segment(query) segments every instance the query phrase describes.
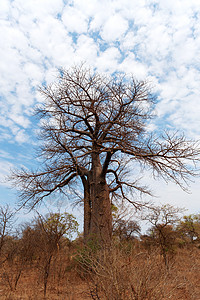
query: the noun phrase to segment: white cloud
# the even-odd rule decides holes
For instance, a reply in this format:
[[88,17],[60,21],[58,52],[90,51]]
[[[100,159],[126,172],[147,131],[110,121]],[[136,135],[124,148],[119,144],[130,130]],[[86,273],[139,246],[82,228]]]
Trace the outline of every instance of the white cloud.
[[62,0],[31,0],[27,1],[19,0],[14,0],[12,3],[12,5],[13,9],[17,10],[19,14],[26,14],[30,15],[33,19],[37,18],[41,19],[48,15],[51,15],[56,16],[62,9],[64,4]]
[[103,27],[101,32],[100,33],[101,36],[105,41],[110,42],[117,40],[118,40],[124,35],[128,28],[128,21],[124,19],[121,15],[117,14],[116,15],[110,16],[110,17],[106,22]]
[[118,69],[124,72],[129,74],[133,74],[138,80],[144,80],[147,76],[147,69],[145,65],[138,61],[137,60],[134,54],[135,53],[130,52],[120,65]]
[[13,159],[13,157],[7,152],[3,150],[0,150],[0,157],[3,158],[9,159]]
[[[89,16],[93,16],[100,8],[103,1],[101,1],[101,3],[97,0],[84,0],[86,1],[78,0],[74,0],[73,2],[75,7],[80,11],[84,13],[84,15]],[[108,4],[109,6],[109,3]]]
[[16,142],[21,143],[28,142],[29,141],[29,137],[28,136],[25,132],[24,130],[20,130],[16,133],[15,138]]
[[129,31],[122,40],[121,42],[120,49],[121,47],[122,51],[126,51],[133,50],[134,48],[137,44],[136,34],[132,31]]
[[109,48],[103,52],[101,52],[99,56],[96,60],[96,66],[100,72],[109,72],[111,73],[117,70],[117,68],[121,55],[119,51],[116,47],[111,47]]
[[[91,38],[85,35],[80,35],[80,36],[77,41],[76,46],[75,56],[74,58],[78,64],[79,63],[82,61],[87,61],[90,65],[94,65],[97,57],[98,48],[98,44]],[[72,65],[72,60],[71,63]]]
[[[24,65],[23,70],[27,79],[31,81],[31,86],[33,87],[37,87],[35,86],[40,85],[43,80],[44,76],[44,72],[43,74],[41,66],[39,66],[32,62],[28,62]],[[18,88],[18,94],[20,98],[23,94],[24,96],[24,87],[22,86]],[[26,104],[27,100],[23,103]],[[19,90],[20,88],[20,92]]]
[[144,26],[150,24],[154,18],[153,17],[153,13],[150,7],[149,6],[144,4],[144,1],[142,4],[142,1],[138,1],[137,3],[132,2],[131,5],[131,6],[127,3],[130,1],[127,1],[126,10],[126,14],[129,19],[133,21],[135,26],[140,26],[138,27]]
[[[0,65],[1,78],[0,79],[1,95],[7,102],[3,106],[4,114],[12,114],[6,117],[21,126],[29,126],[25,114],[30,112],[36,96],[32,89],[46,80],[48,83],[55,79],[55,68],[61,66],[68,67],[76,62],[86,61],[96,67],[101,71],[112,72],[116,70],[132,72],[140,79],[151,76],[160,80],[159,88],[163,100],[158,107],[159,114],[164,116],[172,110],[173,118],[167,119],[174,123],[176,113],[181,115],[181,109],[179,99],[183,98],[187,99],[188,95],[193,91],[193,98],[189,100],[199,106],[197,99],[198,95],[198,75],[200,40],[200,28],[198,20],[200,16],[200,8],[195,0],[169,1],[162,0],[157,3],[151,0],[134,2],[117,0],[118,1],[104,0],[100,1],[90,0],[83,1],[75,0],[66,4],[61,0],[32,0],[26,1],[18,0],[10,1],[2,0],[0,13],[2,18],[0,25],[0,32],[3,42],[0,47],[1,60]],[[191,110],[188,116],[194,129],[195,125]],[[61,18],[56,18],[59,13]]]
[[13,138],[11,134],[8,133],[5,129],[1,129],[0,132],[0,142],[7,142],[11,140],[13,139],[11,138]]
[[0,17],[3,17],[9,13],[9,2],[6,0],[1,0],[1,6],[0,13]]
[[24,117],[23,115],[17,114],[14,112],[13,113],[10,117],[10,119],[16,123],[16,124],[21,126],[21,127],[25,128],[29,127],[30,122],[28,118]]
[[71,32],[75,32],[79,34],[86,32],[88,27],[88,21],[85,14],[83,12],[72,7],[67,6],[64,10],[63,14],[62,15],[62,20],[64,24],[66,27],[67,31]]
[[14,168],[14,164],[11,163],[5,160],[0,160],[0,185],[5,186],[9,186],[11,185],[7,182],[9,181],[6,181],[5,176],[9,175],[10,171],[10,169]]
[[173,60],[177,65],[177,67],[182,65],[184,60],[184,64],[198,63],[200,51],[199,46],[193,39],[189,38],[188,38],[182,43],[180,43],[180,46],[178,46],[174,49]]
[[93,32],[97,32],[101,29],[103,25],[106,21],[107,17],[107,14],[102,14],[100,11],[96,13],[95,14],[92,18],[92,20],[91,20],[89,29]]
[[[55,81],[57,77],[58,73],[58,71],[54,66],[54,68],[52,67],[48,69],[45,73],[45,81],[47,84],[48,85]],[[38,102],[40,102],[44,101],[44,99],[38,91],[37,90],[35,95]]]

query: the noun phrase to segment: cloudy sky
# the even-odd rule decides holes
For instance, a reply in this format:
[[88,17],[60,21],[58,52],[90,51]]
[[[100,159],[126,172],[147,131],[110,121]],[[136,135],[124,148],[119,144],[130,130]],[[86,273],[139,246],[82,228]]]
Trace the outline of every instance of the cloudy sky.
[[[184,131],[188,138],[199,139],[200,131],[200,2],[195,0],[95,0],[0,0],[0,168],[0,203],[16,203],[16,197],[14,191],[10,189],[4,178],[11,168],[23,165],[32,166],[34,162],[34,148],[37,144],[35,137],[37,125],[32,115],[33,106],[42,100],[37,91],[38,86],[44,83],[49,83],[55,80],[57,68],[63,67],[67,68],[73,65],[84,61],[100,72],[112,73],[116,71],[131,73],[138,79],[148,79],[158,95],[158,102],[156,110],[158,116],[153,125],[154,129],[160,126],[168,129]],[[154,183],[147,176],[147,180],[152,186],[153,190],[158,197],[155,201],[160,202],[168,202],[172,204],[189,208],[189,212],[200,212],[199,178],[191,186],[191,194],[187,194],[174,184]]]

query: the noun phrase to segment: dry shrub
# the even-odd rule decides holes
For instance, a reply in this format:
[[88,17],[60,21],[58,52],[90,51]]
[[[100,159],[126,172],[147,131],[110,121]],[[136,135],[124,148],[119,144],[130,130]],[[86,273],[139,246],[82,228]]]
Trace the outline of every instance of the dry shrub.
[[176,298],[179,299],[190,299],[195,300],[200,299],[200,279],[199,281],[200,275],[200,250],[194,247],[190,247],[192,248],[179,249],[176,254],[175,261],[173,269],[171,273],[171,276],[173,276],[175,280],[179,282],[179,286],[181,282],[183,286],[178,289],[182,291],[182,298]]
[[179,272],[177,267],[180,262],[175,260],[169,264],[169,268],[166,267],[160,254],[159,249],[150,254],[144,250],[139,252],[133,249],[129,255],[121,249],[117,247],[113,247],[110,249],[98,251],[97,253],[93,254],[89,251],[82,252],[79,256],[79,260],[82,270],[84,270],[86,276],[89,276],[89,292],[92,299],[126,300],[130,299],[139,300],[184,299],[198,299],[199,295],[194,290],[193,284],[185,277],[185,271]]
[[[52,260],[51,271],[49,277],[49,288],[46,296],[46,300],[62,300],[66,299],[73,300],[93,299],[108,300],[165,300],[169,299],[174,300],[195,300],[200,299],[200,284],[199,280],[200,276],[200,250],[194,247],[178,249],[175,254],[169,261],[169,268],[166,268],[164,261],[159,248],[147,251],[138,241],[130,241],[126,243],[121,243],[103,251],[92,248],[79,248],[78,263],[74,259],[77,254],[76,248],[70,249],[66,248],[60,249],[59,254]],[[39,272],[35,264],[24,269],[21,276],[16,290],[11,291],[9,286],[5,279],[0,280],[0,299],[5,300],[39,300],[44,299],[43,294],[43,286]],[[6,264],[0,267],[0,274],[5,270],[9,274],[9,279],[14,279],[18,272],[15,266],[17,261],[13,261],[10,267]],[[81,270],[81,276],[79,276]]]

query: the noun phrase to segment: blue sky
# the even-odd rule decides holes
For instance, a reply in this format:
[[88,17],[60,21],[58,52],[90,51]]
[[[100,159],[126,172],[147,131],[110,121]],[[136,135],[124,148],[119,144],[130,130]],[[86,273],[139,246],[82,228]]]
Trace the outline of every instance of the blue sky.
[[[0,7],[0,75],[0,202],[13,205],[16,201],[15,191],[10,190],[9,183],[5,182],[4,178],[9,172],[10,168],[25,166],[30,167],[36,163],[33,149],[37,146],[37,123],[31,115],[34,106],[42,101],[37,89],[44,82],[49,83],[55,80],[57,68],[63,67],[67,68],[84,61],[100,72],[111,74],[116,71],[132,74],[138,79],[148,79],[159,99],[156,109],[157,117],[151,125],[150,131],[161,127],[170,130],[177,130],[184,131],[187,137],[193,139],[199,139],[200,131],[200,5],[198,0],[161,0],[157,1],[149,0],[80,0],[69,1],[57,0],[1,0]],[[191,194],[186,194],[175,185],[162,182],[154,182],[147,173],[145,180],[152,188],[157,197],[154,201],[169,203],[188,208],[190,212],[200,212],[199,185],[199,177],[191,185]]]

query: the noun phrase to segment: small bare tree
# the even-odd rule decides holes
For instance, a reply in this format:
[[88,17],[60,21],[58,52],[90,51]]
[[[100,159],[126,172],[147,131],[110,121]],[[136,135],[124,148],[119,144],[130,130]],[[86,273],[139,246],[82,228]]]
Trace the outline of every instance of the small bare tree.
[[160,247],[161,253],[163,257],[166,266],[168,267],[168,258],[167,254],[172,253],[174,244],[177,236],[177,233],[175,229],[175,225],[177,225],[181,218],[181,214],[186,210],[184,209],[175,207],[171,205],[167,204],[168,205],[156,206],[151,208],[149,213],[147,213],[144,217],[143,215],[143,220],[147,220],[152,226],[150,230],[151,236],[156,244]]
[[23,272],[27,266],[27,263],[26,254],[24,251],[24,245],[23,245],[21,240],[16,236],[10,236],[6,241],[4,249],[4,255],[5,257],[2,268],[2,282],[3,284],[8,286],[12,292],[13,291],[16,290],[19,281]]
[[74,233],[75,235],[78,231],[78,224],[74,216],[70,214],[65,212],[66,213],[51,213],[45,217],[39,215],[35,222],[32,232],[30,236],[34,242],[35,246],[35,250],[37,253],[39,260],[38,266],[42,274],[43,281],[44,287],[44,296],[46,296],[47,286],[50,273],[51,264],[53,259],[59,251],[62,242],[62,238],[65,236],[67,238],[71,238]]
[[[133,191],[150,194],[149,190],[138,181],[141,174],[136,175],[134,166],[139,166],[152,170],[154,176],[162,176],[166,181],[171,180],[183,187],[182,183],[195,174],[195,163],[199,158],[200,151],[197,142],[187,141],[185,137],[174,134],[170,135],[166,132],[161,136],[148,135],[147,126],[154,115],[153,110],[155,100],[147,83],[122,76],[107,77],[94,73],[82,66],[67,70],[61,70],[57,82],[48,86],[43,87],[40,91],[44,97],[44,103],[38,110],[38,114],[41,119],[41,136],[43,143],[39,150],[39,155],[45,159],[39,170],[30,172],[26,169],[16,170],[11,177],[14,182],[14,186],[20,189],[19,196],[22,205],[28,205],[33,207],[46,197],[61,192],[67,197],[80,196],[84,203],[84,235],[85,241],[94,236],[103,245],[110,244],[112,233],[112,223],[111,202],[123,199],[128,201],[137,207],[141,204],[134,201]],[[79,195],[82,187],[83,193]],[[135,180],[132,172],[136,176]]]
[[14,220],[14,213],[8,205],[4,206],[0,206],[0,255],[2,250],[2,249],[4,245],[7,235],[11,234],[11,232]]
[[[4,206],[0,206],[0,258],[1,276],[3,280],[3,282],[9,285],[10,289],[14,289],[17,284],[17,279],[12,280],[8,273],[7,267],[5,269],[5,265],[7,266],[9,263],[11,259],[10,259],[12,255],[12,251],[9,249],[14,245],[15,241],[14,237],[12,235],[13,223],[14,225],[15,219],[14,221],[15,214],[9,206],[10,205],[6,205]],[[14,280],[16,281],[16,285],[12,285]],[[12,279],[15,277],[13,276],[12,275]]]
[[134,220],[132,212],[128,207],[122,207],[124,206],[119,207],[119,208],[113,205],[112,204],[112,208],[113,228],[113,236],[114,236],[118,237],[119,241],[135,239],[137,235],[139,235],[141,230],[140,226],[138,222],[139,221]]

